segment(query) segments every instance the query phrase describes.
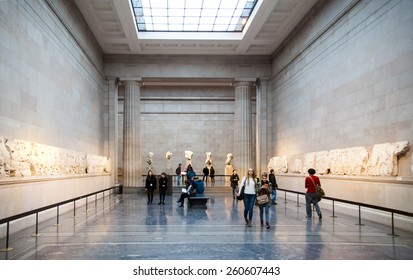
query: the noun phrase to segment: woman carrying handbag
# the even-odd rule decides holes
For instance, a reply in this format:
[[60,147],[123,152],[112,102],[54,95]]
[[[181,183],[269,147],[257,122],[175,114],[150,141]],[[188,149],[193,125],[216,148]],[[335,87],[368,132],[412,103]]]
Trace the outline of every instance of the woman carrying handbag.
[[264,173],[262,174],[261,185],[257,191],[257,203],[259,207],[260,211],[260,219],[261,227],[265,226],[264,225],[263,213],[265,212],[266,229],[270,229],[269,218],[269,209],[272,204],[270,196],[271,192],[269,188],[269,182],[267,179],[267,175],[268,174]]
[[247,226],[251,227],[251,225],[253,214],[253,210],[256,197],[256,193],[255,188],[256,184],[255,177],[255,173],[253,169],[249,167],[247,176],[243,177],[240,185],[242,186],[239,190],[237,196],[240,196],[242,190],[244,191],[244,195],[243,199],[244,203],[244,216],[245,222]]

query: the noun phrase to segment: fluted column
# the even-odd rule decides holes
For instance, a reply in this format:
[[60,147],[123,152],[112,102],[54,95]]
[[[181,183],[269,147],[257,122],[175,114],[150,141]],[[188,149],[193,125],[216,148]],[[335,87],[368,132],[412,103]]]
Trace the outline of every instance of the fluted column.
[[118,182],[118,161],[119,157],[118,152],[118,142],[119,137],[118,118],[118,89],[119,79],[116,77],[107,77],[108,83],[108,137],[107,152],[108,156],[111,161],[111,171],[112,177],[111,184],[113,185]]
[[124,187],[137,187],[141,185],[141,162],[140,139],[140,88],[141,84],[140,80],[128,80],[122,82],[125,88],[124,128]]
[[255,130],[256,138],[256,168],[257,174],[261,174],[262,172],[267,171],[268,151],[268,119],[270,116],[269,107],[268,109],[267,91],[268,79],[262,77],[257,83],[256,109],[256,132]]
[[239,175],[242,176],[246,175],[248,168],[255,168],[255,164],[253,156],[253,139],[252,128],[251,93],[252,81],[234,81],[233,85],[235,89],[235,109],[234,132],[234,164]]

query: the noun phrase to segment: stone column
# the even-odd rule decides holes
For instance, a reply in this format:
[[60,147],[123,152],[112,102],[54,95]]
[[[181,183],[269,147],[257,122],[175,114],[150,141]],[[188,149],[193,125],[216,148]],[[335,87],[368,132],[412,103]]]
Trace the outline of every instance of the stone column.
[[252,126],[251,93],[251,87],[254,83],[255,80],[248,80],[233,81],[233,85],[235,89],[235,103],[234,134],[234,165],[241,178],[247,174],[248,168],[255,168],[255,165],[252,148],[253,142]]
[[268,126],[269,112],[267,96],[267,91],[268,79],[262,78],[257,82],[256,110],[256,162],[257,174],[260,174],[266,171],[268,172],[267,168],[268,154]]
[[125,88],[124,128],[124,187],[136,187],[141,186],[142,173],[140,143],[140,93],[141,79],[135,79],[133,80],[127,80],[122,82]]
[[108,83],[108,130],[107,151],[108,157],[111,161],[111,172],[112,176],[111,185],[113,185],[118,182],[118,141],[119,137],[118,118],[118,89],[119,79],[116,77],[107,77]]

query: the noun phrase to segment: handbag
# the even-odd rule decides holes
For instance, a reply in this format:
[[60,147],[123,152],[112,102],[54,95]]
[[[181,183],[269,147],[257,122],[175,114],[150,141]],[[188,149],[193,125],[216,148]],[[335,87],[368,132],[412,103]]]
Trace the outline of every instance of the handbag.
[[240,195],[235,198],[239,201],[242,201],[244,198],[244,192],[245,186],[242,186],[241,190]]
[[317,200],[320,201],[323,196],[324,198],[325,194],[325,193],[321,186],[317,185],[316,186],[316,192]]
[[316,191],[317,201],[320,201],[323,196],[325,196],[325,192],[324,191],[320,185],[316,185],[314,181],[310,175],[309,177],[312,181],[315,186]]
[[263,205],[269,202],[268,195],[266,194],[261,195],[257,196],[257,201],[258,205]]

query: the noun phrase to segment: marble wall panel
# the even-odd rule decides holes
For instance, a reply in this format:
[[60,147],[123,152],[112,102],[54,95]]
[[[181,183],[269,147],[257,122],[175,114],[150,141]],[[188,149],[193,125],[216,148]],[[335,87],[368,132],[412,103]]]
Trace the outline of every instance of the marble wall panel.
[[409,142],[403,141],[404,142],[388,143],[378,144],[373,146],[372,154],[369,159],[366,167],[367,175],[374,176],[398,176],[398,157],[405,155],[409,148]]
[[11,141],[6,141],[4,137],[0,137],[0,152],[0,177],[17,177],[40,176],[70,175],[79,174],[92,174],[111,173],[111,167],[110,160],[103,156],[93,155],[57,147],[45,145],[37,143],[15,139]]
[[377,144],[373,146],[371,156],[366,147],[355,147],[340,149],[335,149],[328,151],[313,152],[304,154],[304,168],[301,168],[301,159],[294,159],[289,169],[286,156],[280,157],[275,157],[271,158],[268,164],[268,168],[274,168],[276,173],[287,173],[286,169],[291,173],[307,173],[308,168],[315,168],[318,174],[346,175],[361,176],[398,176],[399,165],[398,158],[406,155],[410,148],[409,141],[400,141],[402,142]]
[[267,166],[267,170],[269,170],[274,169],[274,173],[287,173],[288,171],[287,159],[286,156],[283,156],[279,157],[272,157],[269,162]]

